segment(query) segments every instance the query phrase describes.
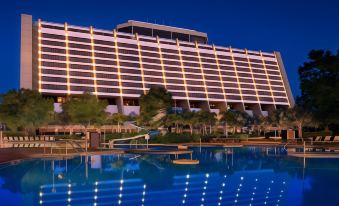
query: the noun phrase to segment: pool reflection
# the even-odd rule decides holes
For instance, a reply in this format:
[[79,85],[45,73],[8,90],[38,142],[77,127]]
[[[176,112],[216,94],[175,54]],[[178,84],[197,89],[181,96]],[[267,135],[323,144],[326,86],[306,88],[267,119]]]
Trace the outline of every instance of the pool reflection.
[[[200,165],[173,165],[169,156],[135,156],[131,155],[121,156],[98,156],[100,155],[77,157],[65,160],[35,160],[25,161],[15,166],[3,165],[0,171],[0,198],[8,205],[111,205],[315,205],[319,203],[313,197],[315,191],[322,194],[314,185],[322,186],[321,181],[336,178],[339,173],[337,169],[338,160],[306,160],[289,157],[283,148],[269,148],[248,147],[244,148],[207,148],[195,148],[194,157],[200,160]],[[330,206],[338,196],[332,196],[332,200],[326,199],[321,200]],[[330,185],[335,183],[328,182],[333,192],[339,191]],[[7,198],[2,198],[5,194]]]

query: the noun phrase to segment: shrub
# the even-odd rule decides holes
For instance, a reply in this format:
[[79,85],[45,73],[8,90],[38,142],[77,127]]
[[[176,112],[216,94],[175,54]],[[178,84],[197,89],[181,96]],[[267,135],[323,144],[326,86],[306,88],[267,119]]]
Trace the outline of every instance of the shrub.
[[242,139],[246,139],[250,136],[248,134],[242,133],[237,134],[239,133],[235,134],[228,135],[228,138],[235,138]]

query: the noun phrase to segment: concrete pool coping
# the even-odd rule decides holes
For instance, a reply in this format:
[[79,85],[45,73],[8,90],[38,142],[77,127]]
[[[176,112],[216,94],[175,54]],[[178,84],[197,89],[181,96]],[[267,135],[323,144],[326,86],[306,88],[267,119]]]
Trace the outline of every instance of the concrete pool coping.
[[[70,151],[67,155],[63,153],[51,154],[44,153],[44,148],[0,148],[0,164],[18,161],[21,160],[37,158],[64,158],[76,156],[93,155],[116,154],[126,154],[125,150],[121,148],[106,149],[90,150],[86,153],[86,152],[72,152]],[[297,148],[303,148],[303,145],[297,144],[289,144],[278,142],[250,141],[252,142],[226,143],[182,143],[160,144],[147,144],[150,146],[171,146],[176,147],[180,145],[185,145],[193,147],[221,147],[228,148],[235,147],[258,146],[265,146],[269,147],[276,146],[274,147]],[[326,149],[339,150],[339,145],[325,144],[327,145],[307,145],[307,148],[321,148]],[[321,158],[326,158],[330,156],[325,154],[320,154],[318,155],[314,155],[314,157]],[[296,153],[290,156],[304,157],[303,153]],[[308,153],[306,153],[305,157],[309,158],[313,157]],[[136,146],[133,144],[127,144],[125,145]],[[339,155],[334,157],[339,159]],[[139,146],[143,144],[139,144]]]

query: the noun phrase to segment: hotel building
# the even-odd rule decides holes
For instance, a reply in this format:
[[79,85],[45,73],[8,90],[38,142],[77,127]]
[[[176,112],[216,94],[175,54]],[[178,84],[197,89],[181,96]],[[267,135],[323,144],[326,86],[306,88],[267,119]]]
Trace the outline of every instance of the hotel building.
[[266,115],[278,108],[294,106],[294,101],[281,57],[280,52],[266,52],[213,45],[208,44],[207,34],[192,30],[136,21],[128,21],[111,30],[104,30],[91,27],[81,27],[67,24],[53,23],[41,20],[33,21],[32,16],[23,14],[21,18],[21,52],[20,87],[30,89],[37,90],[45,96],[54,98],[56,112],[61,111],[60,106],[67,96],[80,94],[87,91],[101,99],[107,99],[109,103],[107,110],[112,113],[119,112],[129,115],[139,113],[138,98],[152,87],[161,86],[171,92],[175,101],[175,106],[195,111],[202,109],[218,112],[229,108],[244,111],[250,114]]

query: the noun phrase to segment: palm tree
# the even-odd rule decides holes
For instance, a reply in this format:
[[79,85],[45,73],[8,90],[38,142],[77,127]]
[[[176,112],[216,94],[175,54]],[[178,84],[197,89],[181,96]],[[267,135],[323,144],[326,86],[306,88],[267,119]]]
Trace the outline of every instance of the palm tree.
[[199,123],[199,119],[196,113],[197,112],[187,111],[185,113],[184,111],[182,118],[183,116],[183,122],[184,124],[189,126],[190,128],[190,133],[193,134],[193,128]]
[[124,123],[123,122],[127,121],[128,117],[127,116],[120,113],[115,113],[113,114],[108,117],[108,121],[111,123],[117,123],[118,125],[118,132],[121,132],[121,128],[120,125]]
[[169,126],[174,124],[175,128],[175,132],[178,133],[179,133],[179,125],[183,124],[183,117],[181,115],[177,114],[167,114],[164,118],[163,122],[164,122],[165,125]]
[[264,133],[264,136],[266,136],[266,132],[269,127],[271,127],[271,122],[268,116],[261,116],[260,119],[259,124],[260,130],[260,134],[262,129]]
[[228,137],[228,133],[227,128],[229,126],[233,127],[233,129],[232,133],[234,134],[236,130],[237,120],[235,110],[229,110],[222,112],[221,116],[220,121],[224,123],[224,133],[226,137]]
[[260,135],[261,131],[261,125],[260,125],[262,120],[261,117],[263,116],[255,115],[251,117],[249,117],[250,125],[251,125],[251,129],[254,131],[257,131],[257,134]]
[[[285,114],[284,109],[277,109],[269,116],[269,120],[271,124],[271,126],[278,128],[278,136],[282,135],[281,134],[281,131],[284,126],[286,126],[286,118]],[[275,131],[276,133],[276,130]]]
[[209,126],[209,134],[213,133],[212,132],[212,125],[213,127],[216,123],[217,119],[217,114],[213,112],[208,112],[206,116],[207,121]]
[[214,125],[216,121],[216,114],[214,113],[209,112],[209,111],[202,110],[198,112],[196,112],[196,117],[198,120],[198,122],[197,122],[201,127],[202,134],[205,135],[207,134],[207,125],[209,128],[209,134],[213,133],[212,132],[212,125]]

